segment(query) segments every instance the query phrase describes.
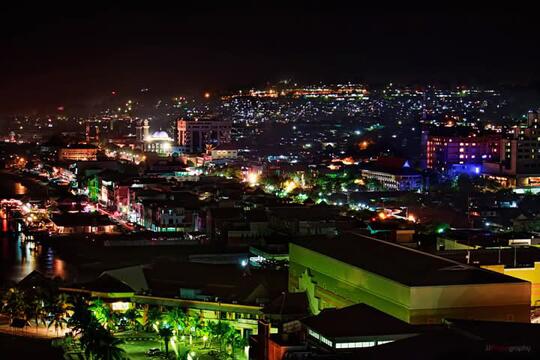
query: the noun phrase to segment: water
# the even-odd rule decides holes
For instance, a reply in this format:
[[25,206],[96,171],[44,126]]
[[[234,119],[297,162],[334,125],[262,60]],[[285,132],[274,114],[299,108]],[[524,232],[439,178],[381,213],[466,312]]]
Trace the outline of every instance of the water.
[[0,240],[0,259],[1,263],[0,270],[0,284],[4,285],[19,281],[32,272],[32,271],[37,270],[46,275],[52,277],[59,277],[63,279],[69,279],[69,274],[68,267],[64,260],[61,259],[57,256],[52,248],[47,246],[29,242],[22,242],[15,233],[2,233]]
[[[10,231],[10,227],[4,215],[0,213],[0,286],[19,281],[33,271],[37,270],[48,276],[55,277],[57,276],[67,280],[69,276],[68,266],[55,252],[51,247],[34,243],[21,241],[17,233]],[[45,193],[44,189],[36,184],[23,184],[17,177],[7,174],[0,173],[0,199],[18,198],[23,196],[42,197]]]

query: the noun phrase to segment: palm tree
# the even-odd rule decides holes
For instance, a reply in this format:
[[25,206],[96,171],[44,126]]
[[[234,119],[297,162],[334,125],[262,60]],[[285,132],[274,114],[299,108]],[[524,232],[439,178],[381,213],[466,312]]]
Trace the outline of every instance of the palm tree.
[[103,301],[103,300],[98,298],[92,302],[89,308],[99,323],[108,329],[112,325],[111,323],[113,319],[112,314],[110,309]]
[[69,309],[72,314],[68,321],[68,326],[72,328],[75,333],[81,333],[85,331],[89,328],[90,324],[93,319],[93,313],[89,310],[87,302],[81,297],[76,297],[72,305]]
[[210,335],[210,344],[214,339],[218,340],[220,346],[220,350],[222,349],[224,344],[226,343],[225,339],[226,339],[227,334],[234,330],[230,324],[221,321],[216,322],[212,322],[208,324],[208,328]]
[[39,326],[40,321],[44,325],[46,325],[46,321],[47,313],[45,303],[43,299],[36,293],[31,300],[27,307],[27,320],[32,318],[35,322],[36,329],[36,333],[37,333]]
[[163,318],[163,314],[161,310],[157,307],[150,307],[147,312],[146,317],[146,321],[145,326],[148,330],[152,329],[153,326],[158,324]]
[[55,296],[51,304],[46,307],[49,314],[48,316],[49,322],[48,327],[54,326],[55,330],[58,336],[58,331],[64,328],[67,323],[67,312],[70,306],[67,295],[62,293]]
[[159,328],[158,333],[159,336],[163,339],[165,347],[165,351],[167,358],[168,356],[168,347],[170,339],[174,336],[173,331],[169,326],[167,326]]
[[124,314],[124,316],[128,322],[128,327],[133,330],[138,330],[143,320],[142,310],[135,307],[128,309]]
[[189,333],[189,341],[190,345],[192,345],[192,341],[194,334],[196,337],[198,336],[203,325],[203,324],[199,316],[189,316],[187,319],[187,330]]
[[163,321],[172,327],[174,332],[178,335],[178,334],[183,333],[186,327],[187,323],[187,317],[183,310],[179,307],[175,307],[165,313],[163,317]]
[[88,359],[99,360],[122,360],[126,358],[125,351],[120,346],[123,342],[122,340],[115,338],[111,332],[105,328],[93,317],[92,317],[88,327],[82,334],[80,340],[85,352],[85,354]]
[[25,309],[24,294],[22,291],[16,288],[10,288],[4,296],[3,306],[2,307],[2,311],[8,315],[11,323],[13,319],[24,316]]
[[227,343],[231,346],[233,355],[234,355],[235,350],[240,349],[242,349],[249,344],[246,338],[242,337],[240,333],[238,331],[234,330],[233,332],[227,334]]

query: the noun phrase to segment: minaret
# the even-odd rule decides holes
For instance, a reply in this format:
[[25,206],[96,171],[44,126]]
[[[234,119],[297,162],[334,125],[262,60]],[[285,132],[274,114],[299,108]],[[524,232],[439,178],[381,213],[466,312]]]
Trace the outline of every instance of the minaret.
[[146,118],[143,123],[143,140],[149,137],[149,122]]

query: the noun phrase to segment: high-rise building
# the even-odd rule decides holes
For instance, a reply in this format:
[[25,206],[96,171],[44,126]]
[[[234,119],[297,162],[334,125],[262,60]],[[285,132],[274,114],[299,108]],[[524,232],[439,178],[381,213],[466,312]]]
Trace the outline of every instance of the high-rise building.
[[214,119],[192,119],[188,120],[184,119],[177,119],[177,140],[178,144],[186,152],[192,153],[205,151],[207,145],[216,146],[231,142],[231,122]]
[[451,171],[456,168],[474,169],[476,173],[480,173],[480,166],[485,161],[499,160],[500,135],[496,134],[482,135],[478,135],[474,133],[464,134],[431,133],[426,136],[425,142],[426,146],[425,159],[427,168],[445,171]]
[[85,131],[86,141],[87,143],[98,142],[100,139],[100,126],[99,122],[88,120],[86,122],[86,127]]
[[492,163],[485,164],[486,172],[495,179],[507,186],[523,188],[534,187],[540,187],[540,110],[536,111],[532,111],[528,113],[527,121],[517,126],[512,127],[508,134],[500,141],[500,161]]

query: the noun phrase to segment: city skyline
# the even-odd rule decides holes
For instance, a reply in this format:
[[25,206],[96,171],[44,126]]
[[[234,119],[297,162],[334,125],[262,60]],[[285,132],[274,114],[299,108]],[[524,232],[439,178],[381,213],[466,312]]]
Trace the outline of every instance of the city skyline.
[[49,3],[28,7],[13,4],[0,10],[0,184],[0,355],[1,359],[170,360],[418,359],[435,360],[480,359],[539,359],[540,347],[540,82],[537,14],[527,7],[471,5],[436,10],[427,6],[349,3],[243,1],[222,5],[177,2],[177,6],[122,4],[77,9]]
[[487,12],[479,6],[463,11],[456,9],[438,11],[420,8],[387,10],[382,7],[338,6],[267,5],[262,7],[250,3],[227,6],[198,5],[193,4],[171,9],[116,6],[107,6],[82,12],[60,6],[28,9],[9,7],[3,13],[0,42],[5,52],[0,69],[1,113],[32,111],[52,111],[60,106],[83,107],[102,102],[113,92],[130,96],[140,89],[148,88],[157,96],[179,93],[200,95],[204,92],[229,92],[244,88],[259,87],[285,79],[306,83],[351,81],[381,84],[388,82],[494,85],[506,84],[528,86],[536,90],[540,75],[536,68],[540,53],[534,45],[534,15],[523,10],[494,8]]

